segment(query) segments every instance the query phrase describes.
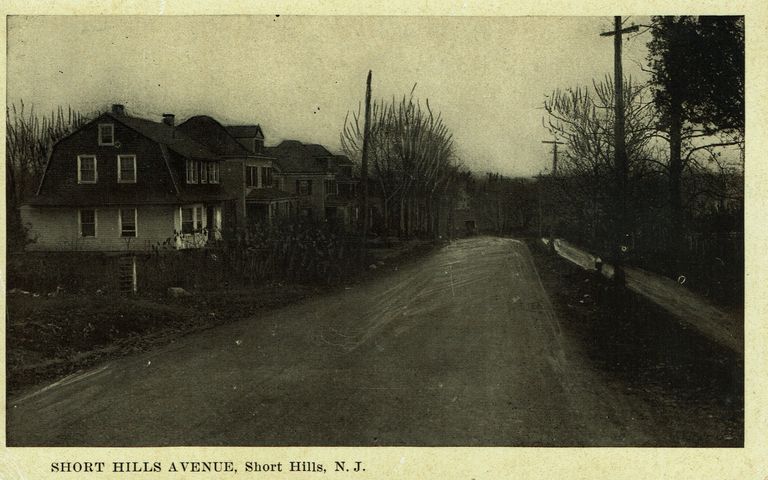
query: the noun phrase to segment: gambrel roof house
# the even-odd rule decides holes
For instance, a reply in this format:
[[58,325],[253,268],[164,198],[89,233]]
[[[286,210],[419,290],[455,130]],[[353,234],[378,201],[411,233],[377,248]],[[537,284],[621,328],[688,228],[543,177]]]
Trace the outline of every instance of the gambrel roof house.
[[38,190],[21,208],[22,219],[30,228],[30,235],[37,240],[28,247],[32,250],[76,250],[109,251],[143,250],[165,242],[180,248],[201,246],[220,233],[224,201],[233,198],[221,185],[221,156],[175,127],[173,115],[167,114],[157,122],[127,115],[122,105],[113,105],[112,110],[100,116],[59,141],[54,145]]

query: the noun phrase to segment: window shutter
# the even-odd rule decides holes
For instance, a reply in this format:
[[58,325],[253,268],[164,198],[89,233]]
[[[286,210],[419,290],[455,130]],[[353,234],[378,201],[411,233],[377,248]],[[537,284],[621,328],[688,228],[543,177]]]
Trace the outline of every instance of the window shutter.
[[311,195],[312,193],[312,180],[308,180],[307,183],[307,187],[308,195]]

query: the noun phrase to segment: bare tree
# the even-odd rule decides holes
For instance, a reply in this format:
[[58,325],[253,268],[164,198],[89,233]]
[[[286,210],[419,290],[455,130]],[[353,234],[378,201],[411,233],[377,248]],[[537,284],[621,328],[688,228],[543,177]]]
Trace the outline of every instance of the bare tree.
[[[416,230],[429,234],[435,233],[440,200],[459,165],[454,150],[452,135],[439,114],[434,112],[427,99],[424,106],[414,97],[415,85],[409,95],[405,95],[399,101],[394,98],[390,101],[374,100],[372,107],[369,148],[369,159],[372,174],[380,190],[385,231],[390,230],[397,218],[397,229],[402,235],[409,236]],[[363,135],[361,111],[355,113],[347,115],[341,135],[342,148],[353,160],[361,157]]]
[[6,108],[6,123],[7,127],[6,142],[6,165],[8,177],[13,183],[8,185],[9,189],[13,187],[10,193],[21,199],[36,188],[53,144],[85,123],[87,118],[69,107],[66,111],[61,107],[47,116],[39,116],[32,107],[27,111],[25,105],[22,101],[18,107],[14,104]]
[[28,110],[22,101],[18,107],[14,104],[6,108],[6,195],[8,219],[9,247],[16,248],[25,241],[22,227],[18,213],[19,203],[27,196],[34,192],[40,180],[53,144],[81,126],[89,119],[68,107],[66,112],[61,106],[47,116],[38,116],[33,107]]
[[[557,90],[544,101],[546,116],[543,124],[557,139],[566,143],[559,167],[559,178],[544,177],[540,178],[553,203],[550,209],[552,216],[572,218],[588,229],[587,238],[592,242],[598,241],[609,232],[608,227],[616,220],[617,206],[612,203],[617,196],[615,190],[618,186],[614,180],[614,112],[613,108],[615,91],[610,77],[600,82],[593,82],[592,87],[561,90]],[[644,87],[633,83],[631,79],[627,79],[623,88],[625,125],[625,141],[630,182],[659,169],[650,161],[651,153],[656,133],[653,106]]]

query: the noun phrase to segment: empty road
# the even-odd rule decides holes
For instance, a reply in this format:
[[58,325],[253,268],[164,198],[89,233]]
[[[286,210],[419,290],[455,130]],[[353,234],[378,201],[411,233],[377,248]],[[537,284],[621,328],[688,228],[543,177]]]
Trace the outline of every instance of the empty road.
[[7,444],[14,446],[318,445],[467,445],[531,446],[654,445],[666,434],[652,421],[653,413],[639,400],[604,382],[592,368],[577,344],[562,331],[525,244],[512,239],[474,238],[458,241],[376,280],[249,319],[184,337],[167,347],[110,363],[8,401]]

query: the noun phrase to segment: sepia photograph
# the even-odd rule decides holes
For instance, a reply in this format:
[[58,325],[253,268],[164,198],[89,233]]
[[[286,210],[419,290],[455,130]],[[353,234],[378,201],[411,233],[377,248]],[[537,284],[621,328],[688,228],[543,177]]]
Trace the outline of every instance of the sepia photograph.
[[[326,16],[276,15],[11,15],[6,17],[5,270],[6,445],[19,447],[745,447],[745,17],[741,15],[609,16]],[[298,472],[331,472],[340,466],[309,461],[279,467]],[[166,471],[167,464],[127,465],[120,473]],[[254,462],[239,469],[274,472],[277,464]],[[364,468],[350,459],[341,468]]]

